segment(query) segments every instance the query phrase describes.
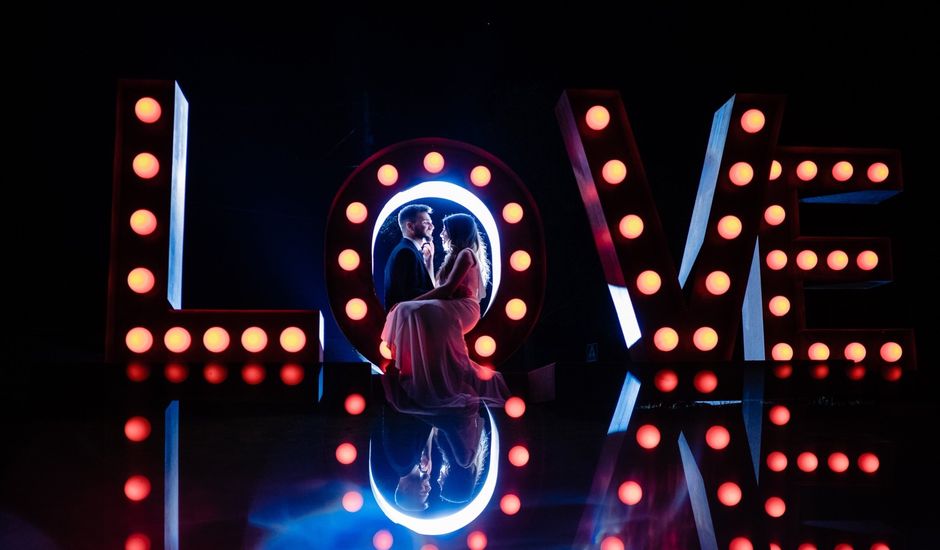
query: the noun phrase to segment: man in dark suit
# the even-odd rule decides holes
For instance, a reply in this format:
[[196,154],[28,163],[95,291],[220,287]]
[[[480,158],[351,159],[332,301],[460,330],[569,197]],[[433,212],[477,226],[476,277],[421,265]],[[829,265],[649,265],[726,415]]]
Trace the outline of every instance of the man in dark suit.
[[432,209],[426,205],[416,204],[409,204],[399,211],[398,220],[403,237],[391,253],[386,264],[384,273],[385,293],[385,307],[388,312],[398,302],[410,300],[434,288],[432,278],[434,246],[432,238],[434,226],[430,216]]

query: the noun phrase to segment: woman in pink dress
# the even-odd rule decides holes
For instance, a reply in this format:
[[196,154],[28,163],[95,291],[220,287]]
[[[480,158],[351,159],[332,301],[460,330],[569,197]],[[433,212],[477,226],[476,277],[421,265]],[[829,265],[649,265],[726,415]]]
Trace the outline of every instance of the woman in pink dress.
[[[464,335],[474,328],[481,316],[480,302],[484,297],[490,272],[485,249],[474,218],[465,214],[454,214],[444,219],[441,237],[446,256],[436,278],[436,288],[412,300],[398,303],[389,312],[381,336],[392,350],[395,366],[386,374],[385,387],[388,400],[397,410],[414,414],[439,414],[446,411],[457,413],[454,409],[462,409],[476,417],[479,405],[502,405],[510,394],[500,374],[474,362],[469,357]],[[477,430],[466,430],[478,433],[467,434],[469,440],[480,438]]]

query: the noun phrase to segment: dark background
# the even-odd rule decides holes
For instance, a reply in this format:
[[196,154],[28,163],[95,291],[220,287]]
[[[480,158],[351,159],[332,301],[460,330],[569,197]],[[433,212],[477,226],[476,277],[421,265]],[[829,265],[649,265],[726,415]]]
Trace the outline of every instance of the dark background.
[[[536,330],[505,368],[524,371],[555,361],[584,361],[587,344],[597,343],[601,361],[628,358],[553,110],[564,88],[619,89],[629,114],[677,265],[682,253],[713,112],[736,92],[784,94],[787,99],[780,144],[896,148],[902,152],[905,192],[877,206],[804,206],[801,212],[804,234],[889,236],[893,239],[896,282],[869,291],[809,291],[807,316],[810,327],[914,327],[919,341],[919,383],[910,397],[913,415],[899,437],[925,438],[935,435],[934,358],[927,321],[935,301],[927,279],[936,250],[931,187],[935,184],[936,88],[930,85],[937,67],[936,29],[924,13],[901,2],[811,4],[766,4],[761,11],[737,6],[658,7],[623,3],[615,9],[591,5],[515,13],[480,5],[440,4],[412,13],[373,10],[367,6],[283,8],[267,3],[238,11],[231,4],[203,14],[164,3],[100,11],[42,5],[9,25],[25,25],[24,37],[10,52],[26,63],[25,80],[9,81],[11,92],[25,96],[9,108],[10,117],[26,117],[27,154],[11,159],[5,187],[13,194],[7,201],[9,294],[13,299],[13,370],[37,363],[97,362],[103,357],[116,89],[118,78],[177,79],[190,104],[183,299],[185,308],[324,308],[328,361],[357,359],[328,311],[322,255],[325,223],[332,197],[349,173],[373,152],[402,140],[430,136],[462,140],[492,152],[519,174],[538,203],[545,226],[548,276],[544,308]],[[911,441],[913,461],[898,482],[919,484],[927,495],[936,478],[914,471],[931,463]],[[27,423],[18,432],[61,430],[60,423]]]

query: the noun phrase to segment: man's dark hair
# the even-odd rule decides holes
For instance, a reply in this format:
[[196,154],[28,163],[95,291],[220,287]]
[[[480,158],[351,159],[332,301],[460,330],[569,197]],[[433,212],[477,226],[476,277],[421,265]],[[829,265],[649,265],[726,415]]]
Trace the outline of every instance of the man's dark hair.
[[399,210],[398,219],[399,226],[404,234],[405,223],[409,221],[414,222],[416,221],[418,214],[425,212],[429,214],[433,213],[432,207],[422,204],[410,204]]

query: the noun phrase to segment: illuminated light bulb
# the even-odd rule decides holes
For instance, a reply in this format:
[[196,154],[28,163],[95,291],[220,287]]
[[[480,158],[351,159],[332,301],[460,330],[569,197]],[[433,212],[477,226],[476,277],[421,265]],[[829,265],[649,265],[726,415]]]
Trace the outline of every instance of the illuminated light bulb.
[[869,250],[865,250],[858,254],[856,259],[856,263],[861,270],[868,271],[873,270],[878,264],[879,259],[876,252]]
[[804,250],[798,253],[796,261],[799,268],[805,271],[815,268],[818,262],[818,258],[815,252],[811,250]]
[[849,259],[847,254],[841,250],[836,250],[829,253],[827,257],[827,264],[829,268],[835,271],[841,271],[848,265]]
[[361,202],[351,202],[346,209],[346,218],[352,223],[357,224],[362,223],[368,218],[368,211],[366,206]]
[[521,320],[525,315],[527,311],[526,303],[522,299],[514,298],[507,302],[505,309],[507,317],[512,320]]
[[155,216],[151,211],[144,209],[138,209],[130,216],[130,226],[135,233],[142,236],[146,236],[152,234],[155,230],[157,226],[157,221]]
[[778,226],[784,222],[786,215],[784,208],[779,205],[770,205],[765,211],[764,218],[767,223],[772,226]]
[[510,224],[515,224],[522,220],[524,213],[522,206],[514,202],[510,202],[504,206],[502,211],[503,219]]
[[391,350],[386,342],[382,341],[379,346],[379,350],[382,357],[389,360],[393,359],[393,355]]
[[718,379],[714,372],[708,370],[704,370],[697,373],[694,378],[693,384],[697,391],[704,393],[710,393],[716,389],[718,384]]
[[808,452],[803,452],[798,455],[797,460],[797,465],[800,470],[807,473],[814,472],[818,466],[818,459],[814,453]]
[[135,114],[140,121],[149,124],[153,123],[159,120],[162,113],[162,109],[159,103],[153,97],[144,97],[135,102]]
[[834,452],[829,455],[827,462],[830,469],[836,473],[843,473],[847,471],[851,462],[845,453],[839,452]]
[[787,407],[780,405],[775,405],[769,409],[768,415],[770,422],[777,426],[784,426],[789,422],[791,415]]
[[351,415],[355,416],[364,412],[366,405],[366,400],[361,394],[353,393],[347,396],[344,403],[345,410]]
[[504,407],[506,414],[512,418],[520,418],[525,413],[526,407],[524,400],[518,397],[510,397],[505,403]]
[[768,253],[766,257],[766,263],[769,268],[776,271],[783,269],[786,265],[788,260],[786,253],[781,250],[777,249]]
[[129,500],[137,502],[141,501],[147,498],[151,491],[151,484],[148,478],[143,475],[133,475],[126,480],[124,487],[124,493]]
[[728,215],[721,218],[718,223],[718,229],[719,235],[725,239],[730,240],[739,236],[742,231],[742,223],[738,217],[732,215]]
[[845,358],[856,363],[863,361],[867,355],[867,351],[864,345],[858,342],[853,342],[845,346],[844,353]]
[[786,510],[785,502],[779,497],[769,497],[765,503],[765,510],[768,515],[774,518],[778,518],[783,516]]
[[347,491],[342,498],[342,505],[345,510],[351,513],[359,512],[363,505],[363,496],[357,491]]
[[712,327],[700,327],[693,335],[693,342],[696,348],[702,351],[709,351],[715,348],[718,342],[718,334]]
[[513,466],[520,467],[524,466],[528,463],[530,456],[526,447],[518,445],[511,448],[508,454],[508,459]]
[[618,490],[618,497],[623,503],[631,506],[641,502],[643,492],[641,486],[636,481],[625,481],[620,486]]
[[886,180],[889,174],[889,168],[883,163],[878,162],[870,165],[867,171],[867,176],[870,181],[874,183],[880,183]]
[[673,391],[678,386],[678,377],[676,373],[669,369],[662,369],[655,374],[654,383],[658,390],[665,393]]
[[706,442],[708,446],[715,450],[724,450],[730,443],[730,433],[725,427],[718,425],[710,427],[706,434]]
[[790,361],[793,357],[793,349],[789,344],[785,343],[779,343],[774,345],[771,353],[773,360],[778,361]]
[[132,166],[133,170],[137,176],[143,179],[151,179],[157,175],[160,169],[159,162],[153,154],[144,152],[136,155],[132,162]]
[[668,352],[676,348],[678,344],[678,334],[672,327],[662,327],[655,332],[654,337],[654,345],[661,351]]
[[790,310],[791,305],[789,299],[783,296],[774,296],[768,303],[768,310],[775,316],[780,317],[786,315]]
[[126,345],[130,351],[140,354],[149,351],[153,344],[153,337],[150,331],[142,327],[136,327],[127,332],[125,339]]
[[473,531],[468,535],[467,540],[468,550],[484,550],[488,543],[486,535],[481,531]]
[[788,464],[788,461],[786,455],[778,451],[774,451],[769,453],[766,460],[767,468],[774,472],[781,472],[785,470]]
[[618,537],[614,536],[606,536],[602,541],[600,546],[600,550],[625,550],[624,544]]
[[353,298],[348,301],[345,307],[345,311],[348,318],[355,321],[363,319],[368,312],[368,308],[364,300],[357,298]]
[[241,336],[241,342],[244,349],[250,352],[260,352],[267,346],[268,340],[266,332],[259,327],[255,327],[253,326],[246,329]]
[[661,277],[655,271],[649,270],[641,272],[637,279],[637,287],[640,292],[645,295],[652,295],[659,291],[661,287]]
[[486,167],[481,165],[473,168],[470,175],[471,183],[478,187],[483,187],[489,184],[491,180],[491,171]]
[[903,351],[900,345],[895,342],[887,342],[880,347],[880,356],[885,362],[892,363],[896,362],[901,358]]
[[426,171],[433,174],[440,173],[443,169],[445,164],[443,155],[437,152],[430,152],[424,157],[423,164]]
[[139,294],[144,294],[152,290],[155,284],[155,278],[153,274],[149,269],[143,267],[139,267],[130,271],[127,278],[127,282],[132,291]]
[[780,162],[776,160],[773,160],[771,166],[769,178],[770,182],[776,180],[782,175],[782,166]]
[[184,327],[172,327],[164,334],[164,343],[167,349],[176,353],[181,353],[186,351],[191,346],[191,335]]
[[742,492],[740,487],[734,482],[725,482],[720,485],[717,492],[718,500],[726,506],[735,506],[742,500]]
[[227,349],[230,343],[230,337],[228,333],[224,328],[215,326],[206,330],[203,336],[203,343],[206,349],[212,352],[217,353],[221,352]]
[[813,360],[821,361],[828,360],[830,355],[830,351],[828,346],[821,342],[814,342],[808,349],[808,357]]
[[151,433],[151,424],[145,417],[139,416],[134,416],[127,420],[125,424],[124,430],[126,438],[133,442],[141,442],[147,439]]
[[627,167],[622,161],[615,159],[606,162],[602,169],[602,177],[608,184],[616,185],[624,181],[627,175]]
[[758,132],[764,127],[766,120],[764,113],[758,109],[754,108],[745,111],[740,120],[741,127],[748,133],[753,134]]
[[800,180],[805,181],[809,181],[815,178],[818,172],[818,166],[813,162],[808,160],[800,162],[797,168],[797,175]]
[[391,186],[397,183],[399,176],[397,168],[390,164],[384,164],[377,170],[377,178],[380,184],[384,186]]
[[490,336],[484,335],[477,338],[474,345],[474,348],[477,354],[483,357],[490,357],[496,352],[496,341]]
[[352,443],[344,442],[337,447],[335,453],[336,460],[343,465],[347,465],[351,464],[356,460],[358,453],[356,448]]
[[518,513],[521,508],[521,502],[518,496],[514,494],[505,494],[500,500],[500,508],[503,513],[510,516]]
[[590,128],[594,130],[602,130],[606,128],[610,121],[610,113],[604,106],[596,105],[587,110],[585,117],[585,121]]
[[660,442],[661,438],[661,435],[658,429],[654,426],[650,424],[647,424],[642,426],[637,430],[636,439],[639,445],[643,448],[649,450],[656,448]]
[[713,295],[722,295],[728,291],[731,283],[730,278],[724,271],[713,271],[706,277],[706,289]]
[[737,162],[729,169],[729,177],[733,184],[737,186],[744,186],[751,182],[754,176],[754,171],[752,166],[745,162]]
[[[745,537],[735,537],[729,544],[729,550],[754,550],[753,545],[750,540]],[[771,543],[771,550],[781,550],[779,549],[774,549]]]
[[880,468],[880,460],[875,454],[866,452],[860,455],[858,459],[858,465],[860,470],[868,474],[874,474]]
[[281,333],[279,339],[282,349],[288,352],[294,353],[303,349],[306,344],[306,336],[303,330],[298,327],[286,327]]
[[338,255],[338,263],[341,268],[346,271],[353,271],[360,265],[360,258],[358,253],[351,249],[345,249]]
[[836,181],[843,182],[851,178],[854,172],[854,169],[851,163],[847,161],[840,161],[834,165],[831,172],[833,177]]
[[292,386],[298,385],[303,381],[304,375],[304,369],[299,365],[291,363],[287,364],[283,365],[280,371],[280,378],[285,385]]
[[373,538],[373,545],[376,550],[391,550],[393,543],[393,535],[387,530],[382,529],[376,532]]
[[623,217],[619,224],[619,231],[626,239],[634,239],[638,237],[643,233],[644,227],[644,222],[639,216],[632,214]]
[[510,257],[510,265],[515,271],[522,272],[528,269],[531,264],[531,257],[526,251],[520,250],[516,250]]

